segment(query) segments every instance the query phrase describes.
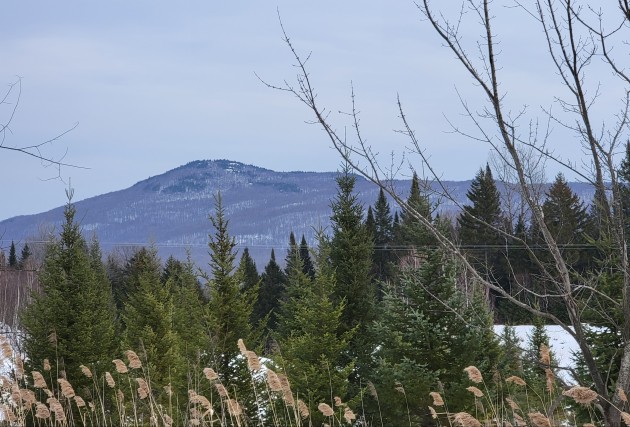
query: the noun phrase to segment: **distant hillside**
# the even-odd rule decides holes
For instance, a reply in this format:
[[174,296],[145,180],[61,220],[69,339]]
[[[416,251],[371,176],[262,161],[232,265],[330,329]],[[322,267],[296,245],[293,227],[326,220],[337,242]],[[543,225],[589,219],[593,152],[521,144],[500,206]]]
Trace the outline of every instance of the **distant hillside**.
[[[310,245],[314,241],[315,228],[329,226],[330,204],[336,193],[335,172],[277,172],[228,160],[204,160],[193,162],[139,182],[129,188],[76,202],[77,215],[86,236],[96,232],[105,253],[115,246],[135,246],[155,244],[163,257],[173,254],[181,259],[189,248],[192,258],[202,267],[208,262],[207,249],[208,234],[211,230],[208,215],[213,209],[215,194],[220,190],[230,223],[230,231],[241,247],[248,246],[260,270],[268,260],[271,248],[276,248],[278,260],[284,259],[289,233],[293,230],[298,240],[304,233]],[[45,231],[59,225],[63,218],[63,206],[50,211],[38,214],[11,218],[0,222],[0,246],[7,248],[12,240],[19,242],[36,240]],[[357,178],[356,190],[365,206],[375,203],[378,193],[377,187],[364,179]],[[461,203],[466,203],[466,193],[471,181],[447,183]],[[583,199],[590,200],[592,192],[587,185],[571,185]],[[404,193],[408,191],[410,181],[399,181],[395,184]],[[454,206],[442,205],[440,209],[454,211]]]

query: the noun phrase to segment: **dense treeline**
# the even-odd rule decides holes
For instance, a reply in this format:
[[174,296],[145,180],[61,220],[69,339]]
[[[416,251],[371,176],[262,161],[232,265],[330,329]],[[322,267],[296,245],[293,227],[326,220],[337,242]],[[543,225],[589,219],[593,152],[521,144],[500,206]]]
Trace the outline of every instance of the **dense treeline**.
[[[430,233],[405,210],[394,210],[382,190],[373,206],[362,207],[354,190],[355,178],[347,167],[337,177],[338,194],[331,202],[331,229],[321,230],[312,245],[290,233],[287,254],[272,253],[261,274],[246,248],[239,255],[219,193],[210,220],[207,268],[201,269],[189,260],[160,259],[154,247],[141,248],[126,256],[111,254],[104,261],[97,240],[86,241],[81,233],[73,204],[69,201],[60,235],[47,246],[39,274],[41,289],[20,316],[28,371],[50,372],[51,378],[72,379],[76,393],[91,399],[101,399],[108,411],[115,411],[115,396],[93,396],[92,380],[84,375],[85,366],[96,375],[109,375],[117,366],[111,361],[134,349],[153,400],[163,407],[170,407],[174,422],[181,425],[192,418],[186,403],[192,389],[214,396],[215,405],[222,403],[222,391],[201,381],[199,372],[211,367],[220,382],[231,386],[224,392],[237,397],[245,419],[258,419],[261,425],[274,425],[262,403],[274,400],[253,391],[251,384],[262,379],[250,375],[252,354],[264,355],[266,367],[287,377],[293,391],[310,410],[309,421],[318,426],[325,418],[317,407],[322,401],[334,407],[334,395],[348,403],[368,425],[398,425],[402,419],[415,423],[431,423],[432,390],[449,395],[449,411],[474,410],[477,401],[461,372],[471,364],[490,376],[523,378],[541,393],[550,385],[549,369],[537,363],[539,346],[548,344],[541,321],[472,281],[454,258],[441,251]],[[526,209],[507,211],[489,165],[478,171],[467,194],[469,201],[457,218],[442,217],[429,200],[428,187],[414,174],[406,204],[454,237],[478,271],[529,304],[549,309],[559,318],[566,317],[563,306],[547,296],[546,287],[553,278],[542,276],[539,264],[549,261]],[[606,224],[598,214],[597,199],[585,206],[560,174],[544,194],[544,219],[570,261],[571,274],[584,275],[606,255]],[[598,359],[615,376],[617,342],[613,318],[622,314],[611,312],[611,321],[590,334],[601,350]],[[538,325],[531,343],[520,345],[509,327],[499,339],[492,331],[496,323],[534,323]],[[599,277],[609,296],[621,291],[618,277],[612,270],[608,277]],[[31,254],[26,245],[19,260],[12,244],[8,266],[21,269]],[[619,172],[625,183],[630,183],[630,147]],[[500,393],[499,386],[488,383],[486,393]],[[624,209],[630,209],[630,190],[625,190]],[[45,401],[44,390],[35,388],[39,401]],[[607,303],[594,298],[593,311]],[[526,248],[534,248],[535,259]]]

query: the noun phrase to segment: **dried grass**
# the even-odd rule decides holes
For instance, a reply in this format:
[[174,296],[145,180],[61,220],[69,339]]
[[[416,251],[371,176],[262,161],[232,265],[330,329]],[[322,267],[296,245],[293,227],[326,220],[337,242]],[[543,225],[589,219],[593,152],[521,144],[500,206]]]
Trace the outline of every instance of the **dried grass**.
[[484,393],[478,388],[474,386],[469,386],[471,387],[467,387],[467,390],[472,393],[476,398],[480,398],[484,396]]
[[324,403],[320,403],[318,406],[318,410],[326,417],[330,417],[334,415],[334,411],[333,410],[328,404]]
[[121,360],[119,359],[115,359],[111,362],[115,364],[115,367],[116,371],[120,374],[124,374],[128,373],[128,369],[124,362]]
[[523,379],[517,376],[511,376],[505,379],[506,382],[511,383],[522,386],[526,386],[527,384]]
[[126,350],[125,354],[129,362],[129,367],[133,369],[138,369],[142,368],[142,364],[139,357],[138,356],[133,350]]
[[433,405],[436,406],[444,406],[444,402],[441,396],[438,392],[431,392],[429,393],[433,400]]
[[533,426],[538,427],[551,427],[551,423],[549,419],[546,416],[539,412],[535,412],[533,413],[529,413],[528,416]]
[[479,383],[483,382],[483,378],[481,373],[477,367],[471,365],[463,369],[468,374],[468,378],[473,382],[475,383]]
[[481,427],[481,423],[474,417],[470,414],[465,412],[459,412],[454,415],[453,420],[455,424],[464,427]]
[[597,399],[598,395],[596,392],[586,387],[576,386],[564,391],[563,390],[562,395],[567,396],[573,398],[575,402],[584,405],[589,405]]
[[36,371],[32,371],[31,373],[33,378],[33,385],[35,388],[44,389],[48,388],[45,380],[43,376],[40,372]]
[[84,365],[80,365],[80,368],[83,374],[88,378],[92,378],[93,376],[93,375],[91,371],[88,367]]
[[107,384],[110,388],[114,388],[116,384],[110,372],[106,372],[105,375],[105,379]]
[[203,369],[204,376],[210,381],[213,381],[218,380],[219,376],[218,375],[212,368],[208,367],[207,367]]
[[307,405],[300,399],[298,399],[297,403],[297,407],[301,418],[303,419],[307,419],[310,415],[310,413]]

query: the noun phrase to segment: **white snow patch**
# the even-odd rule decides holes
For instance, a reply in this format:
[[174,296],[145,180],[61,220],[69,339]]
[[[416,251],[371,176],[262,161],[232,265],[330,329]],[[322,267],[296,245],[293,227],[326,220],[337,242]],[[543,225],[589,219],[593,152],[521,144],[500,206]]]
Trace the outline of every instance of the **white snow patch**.
[[[574,354],[579,353],[579,346],[572,336],[559,326],[555,325],[546,325],[545,329],[549,338],[550,348],[554,358],[557,362],[558,366],[563,367],[575,368]],[[514,327],[517,336],[520,340],[520,347],[527,348],[534,326],[530,325],[519,325]],[[573,382],[570,380],[571,375],[566,371],[561,371],[557,373],[566,381]],[[495,333],[501,336],[503,332],[504,325],[494,325]]]

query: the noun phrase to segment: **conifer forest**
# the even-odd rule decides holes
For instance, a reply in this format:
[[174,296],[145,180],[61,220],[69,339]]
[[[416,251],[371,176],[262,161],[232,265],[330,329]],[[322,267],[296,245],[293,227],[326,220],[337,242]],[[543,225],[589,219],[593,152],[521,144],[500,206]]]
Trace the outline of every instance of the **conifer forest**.
[[[0,426],[221,426],[504,427],[630,427],[630,264],[627,243],[630,232],[630,75],[626,69],[630,4],[623,0],[616,1],[614,20],[592,5],[566,0],[538,0],[529,6],[517,1],[512,5],[537,23],[551,71],[547,78],[558,80],[562,91],[554,95],[556,109],[541,108],[542,119],[532,118],[527,106],[514,108],[504,64],[493,1],[465,1],[459,11],[441,3],[419,0],[415,5],[423,21],[460,73],[459,118],[448,120],[453,135],[486,145],[492,153],[487,164],[480,164],[462,203],[435,168],[401,92],[392,106],[401,126],[394,132],[407,141],[402,157],[384,157],[366,141],[370,128],[363,125],[359,90],[350,85],[347,110],[324,104],[315,58],[295,40],[278,11],[280,42],[289,56],[288,76],[255,75],[274,100],[288,98],[303,110],[340,163],[328,212],[329,226],[312,223],[313,234],[289,233],[284,246],[270,248],[265,265],[257,264],[248,247],[237,241],[231,212],[219,190],[207,210],[207,256],[202,264],[192,257],[161,257],[156,244],[103,250],[96,233],[84,230],[70,185],[61,223],[42,243],[18,241],[0,251],[0,288],[3,292],[0,383]],[[548,332],[550,325],[559,328],[577,346],[570,363],[558,356]],[[602,68],[623,87],[616,97],[600,95]],[[379,196],[364,204],[357,189],[358,179],[370,181]],[[572,145],[571,154],[553,149],[554,125]],[[164,188],[179,194],[201,186],[189,177]],[[573,191],[571,181],[586,183],[592,191],[589,201]],[[607,116],[596,108],[603,101],[615,105],[615,113]],[[32,157],[40,147],[26,146],[13,151]],[[526,339],[519,338],[515,327],[526,325],[532,330]],[[292,192],[296,184],[265,183]],[[411,178],[409,187],[400,192],[400,176]],[[35,154],[60,169],[68,164]],[[190,163],[199,170],[208,163]]]

